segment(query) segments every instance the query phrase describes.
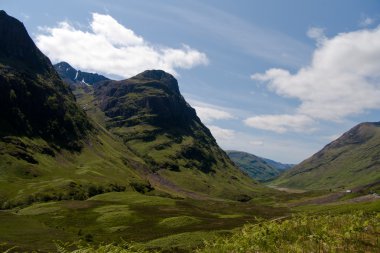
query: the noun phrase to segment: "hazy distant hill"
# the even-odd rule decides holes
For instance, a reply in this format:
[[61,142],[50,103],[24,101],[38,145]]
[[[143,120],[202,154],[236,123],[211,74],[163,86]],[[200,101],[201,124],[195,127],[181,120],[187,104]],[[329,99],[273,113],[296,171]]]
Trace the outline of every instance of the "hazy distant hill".
[[321,150],[308,159],[281,175],[274,183],[280,186],[309,189],[347,188],[372,183],[380,180],[380,122],[375,123],[363,123],[356,126],[341,136],[341,137],[327,145]]
[[289,169],[294,165],[284,164],[275,161],[244,152],[238,151],[227,151],[228,155],[235,164],[243,171],[253,178],[260,181],[267,181],[275,178],[279,176],[283,171]]

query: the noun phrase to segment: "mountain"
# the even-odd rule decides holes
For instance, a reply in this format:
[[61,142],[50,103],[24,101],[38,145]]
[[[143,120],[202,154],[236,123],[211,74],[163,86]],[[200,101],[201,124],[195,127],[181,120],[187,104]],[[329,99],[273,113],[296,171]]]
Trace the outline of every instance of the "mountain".
[[11,135],[35,137],[40,137],[61,146],[68,148],[79,148],[81,140],[91,129],[91,125],[84,112],[76,103],[74,96],[66,84],[63,83],[55,71],[49,59],[44,55],[40,51],[33,42],[22,23],[12,17],[8,16],[4,11],[0,11],[0,108],[0,137]]
[[321,150],[309,158],[293,168],[287,171],[272,183],[278,186],[293,188],[310,189],[345,189],[374,183],[380,181],[380,122],[374,123],[361,123],[342,135],[341,137],[327,145]]
[[74,69],[73,67],[66,62],[62,62],[55,64],[54,67],[57,72],[64,81],[71,85],[74,84],[81,84],[92,85],[95,83],[102,81],[109,80],[109,79],[102,75],[95,73],[82,72],[82,71]]
[[[103,122],[103,126],[111,133],[123,140],[124,145],[128,146],[131,151],[145,162],[144,172],[149,174],[150,182],[163,190],[172,191],[177,189],[209,195],[233,199],[243,199],[252,194],[252,190],[262,188],[248,178],[236,168],[227,155],[217,144],[207,127],[201,122],[193,108],[188,104],[180,93],[177,80],[171,75],[161,70],[148,70],[129,79],[118,81],[108,80],[94,85],[91,91],[84,89],[77,89],[75,93],[80,103],[89,108],[86,112],[99,122]],[[104,114],[104,118],[100,119],[98,114],[99,110]],[[157,185],[158,180],[162,183]]]
[[279,176],[283,171],[288,169],[292,167],[293,165],[279,163],[269,159],[264,158],[251,154],[245,152],[237,151],[227,151],[227,153],[230,158],[242,171],[246,173],[251,177],[259,181],[267,181],[275,178]]
[[[91,76],[95,85],[80,85],[72,92],[59,76],[47,57],[40,52],[29,36],[23,24],[2,11],[0,15],[0,105],[2,109],[0,115],[0,207],[5,209],[29,204],[40,201],[73,199],[82,200],[105,192],[136,191],[143,193],[160,194],[177,198],[207,199],[218,198],[243,201],[247,201],[262,194],[266,194],[271,191],[258,184],[240,171],[219,147],[209,131],[198,118],[194,109],[189,106],[180,93],[177,81],[173,76],[163,71],[155,70],[146,71],[132,78],[120,81],[106,80],[99,75],[82,72],[84,77]],[[62,63],[60,66],[71,73],[69,66]],[[101,81],[95,81],[96,77],[100,77]]]
[[295,166],[295,164],[286,164],[275,161],[270,159],[264,158],[262,158],[266,163],[272,167],[277,169],[281,171],[287,170]]

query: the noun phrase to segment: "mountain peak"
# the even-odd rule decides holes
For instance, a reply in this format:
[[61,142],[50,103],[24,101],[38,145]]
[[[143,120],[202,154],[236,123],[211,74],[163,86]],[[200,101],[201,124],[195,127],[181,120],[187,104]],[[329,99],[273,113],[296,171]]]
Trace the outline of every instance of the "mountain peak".
[[357,125],[345,133],[340,137],[326,146],[326,148],[338,148],[346,145],[353,144],[360,144],[364,143],[368,140],[374,135],[376,131],[375,129],[379,127],[380,127],[380,122],[365,122]]
[[60,62],[54,65],[56,68],[57,70],[57,68],[60,69],[68,69],[75,70],[70,64],[64,61],[63,61],[61,62]]
[[75,101],[75,97],[66,85],[61,80],[51,64],[50,60],[38,49],[28,34],[24,26],[21,22],[2,11],[0,15],[0,116],[0,137],[9,135],[13,135],[33,137],[41,137],[62,146],[70,148],[79,148],[82,139],[92,127],[84,111],[79,108]]
[[380,152],[379,148],[380,142],[380,122],[366,122],[357,125],[329,144],[312,156],[285,173],[275,181],[276,186],[306,189],[329,189],[351,187],[373,183],[380,179],[379,175],[380,167]]
[[98,82],[102,81],[109,80],[109,79],[102,75],[100,75],[96,73],[90,73],[81,71],[74,68],[68,63],[63,61],[54,65],[55,69],[63,80],[70,84],[76,84],[80,83],[88,85],[92,85]]
[[147,70],[133,77],[135,79],[143,79],[147,80],[151,79],[153,81],[158,81],[164,84],[177,93],[181,93],[179,91],[178,83],[174,76],[162,70]]
[[10,16],[3,10],[0,13],[0,58],[2,62],[11,67],[14,67],[32,70],[33,72],[42,73],[53,71],[50,61],[35,45],[33,41],[28,34],[22,22]]

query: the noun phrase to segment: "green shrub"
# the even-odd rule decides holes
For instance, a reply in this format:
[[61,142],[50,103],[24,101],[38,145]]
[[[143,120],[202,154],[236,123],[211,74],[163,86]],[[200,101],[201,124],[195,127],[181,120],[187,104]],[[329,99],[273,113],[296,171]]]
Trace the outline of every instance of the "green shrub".
[[205,247],[197,250],[198,253],[225,252],[280,252],[366,252],[380,252],[380,242],[379,238],[380,230],[380,214],[372,214],[366,215],[361,212],[351,214],[307,216],[308,215],[300,215],[280,220],[262,221],[252,225],[246,225],[242,230],[231,237],[220,237],[215,241],[207,242]]

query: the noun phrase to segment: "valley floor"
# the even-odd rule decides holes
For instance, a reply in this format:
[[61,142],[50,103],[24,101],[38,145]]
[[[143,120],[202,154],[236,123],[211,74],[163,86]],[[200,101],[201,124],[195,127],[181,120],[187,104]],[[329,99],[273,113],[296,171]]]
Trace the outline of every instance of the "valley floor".
[[173,249],[189,250],[201,245],[205,239],[211,239],[217,236],[229,234],[236,228],[248,222],[254,223],[257,217],[268,219],[282,216],[290,211],[284,207],[273,207],[233,201],[221,201],[185,199],[176,199],[165,197],[144,195],[136,192],[113,192],[95,196],[85,201],[72,200],[53,202],[37,203],[21,209],[5,210],[0,212],[0,237],[2,242],[6,242],[9,247],[16,246],[17,251],[26,251],[39,250],[43,252],[49,252],[56,251],[56,240],[67,242],[82,240],[91,243],[105,243],[126,241],[138,243],[148,249]]
[[[8,252],[20,252],[38,250],[38,252],[55,252],[61,247],[66,250],[78,248],[87,248],[91,252],[95,252],[96,245],[102,244],[105,248],[113,245],[128,245],[129,250],[124,252],[162,251],[167,252],[191,252],[198,248],[198,252],[231,252],[232,247],[236,247],[236,252],[249,252],[249,243],[256,241],[251,246],[261,245],[258,252],[273,252],[270,247],[266,249],[262,244],[268,244],[269,234],[261,242],[256,238],[262,231],[263,225],[271,233],[288,234],[292,239],[312,235],[314,230],[327,238],[334,237],[334,234],[322,234],[328,230],[328,219],[336,219],[343,229],[350,228],[353,217],[359,217],[361,227],[365,223],[367,218],[376,225],[371,225],[369,233],[358,234],[366,239],[360,244],[350,245],[355,247],[365,246],[376,251],[364,250],[362,252],[376,252],[379,246],[380,230],[380,199],[366,198],[360,202],[354,201],[358,196],[348,194],[329,203],[317,204],[312,201],[319,198],[326,198],[330,193],[315,192],[283,194],[276,197],[284,204],[258,202],[258,200],[248,202],[184,199],[150,195],[133,192],[111,192],[98,195],[84,201],[70,200],[55,202],[36,203],[27,207],[0,211],[0,218],[0,250],[13,249]],[[312,237],[307,243],[312,251],[316,244]],[[304,224],[304,230],[297,230],[296,224]],[[288,230],[292,225],[295,232],[291,237]],[[317,226],[319,221],[325,221],[326,227]],[[285,245],[287,238],[281,237],[281,242]],[[321,241],[323,247],[330,242]],[[339,229],[335,234],[344,233]],[[289,250],[277,252],[297,252]],[[109,249],[100,252],[113,252]],[[343,250],[338,252],[356,252]],[[132,244],[136,251],[131,250]],[[206,247],[202,250],[206,242]],[[302,243],[297,246],[302,247]]]

